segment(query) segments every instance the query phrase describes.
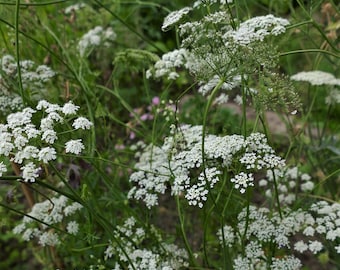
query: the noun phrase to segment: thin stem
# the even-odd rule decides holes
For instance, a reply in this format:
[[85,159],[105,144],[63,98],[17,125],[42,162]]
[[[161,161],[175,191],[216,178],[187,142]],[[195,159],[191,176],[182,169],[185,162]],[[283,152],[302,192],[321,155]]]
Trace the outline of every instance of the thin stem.
[[19,88],[20,94],[24,104],[27,104],[28,102],[26,94],[24,91],[22,82],[22,78],[20,60],[20,52],[19,47],[20,49],[19,40],[19,22],[20,4],[20,0],[16,0],[15,15],[15,36],[16,56],[17,68],[18,78]]
[[184,226],[184,219],[180,204],[179,197],[180,196],[176,196],[176,203],[178,215],[179,216],[180,226],[182,236],[185,246],[186,249],[189,254],[190,259],[191,263],[195,266],[197,266],[197,263],[194,256],[187,238]]
[[279,52],[279,57],[294,54],[303,53],[301,54],[308,53],[322,53],[327,54],[333,56],[337,58],[340,58],[340,55],[332,52],[320,49],[303,49],[301,50],[296,50],[280,53]]
[[274,186],[275,192],[275,197],[277,204],[278,210],[280,217],[281,221],[283,219],[283,215],[282,214],[280,202],[279,197],[278,187],[275,173],[274,169],[270,170],[272,171]]

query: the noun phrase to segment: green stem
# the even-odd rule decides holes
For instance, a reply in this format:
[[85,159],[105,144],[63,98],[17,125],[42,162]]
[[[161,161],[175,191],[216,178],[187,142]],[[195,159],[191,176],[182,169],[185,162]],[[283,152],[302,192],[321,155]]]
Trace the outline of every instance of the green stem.
[[322,53],[327,54],[333,56],[337,58],[340,58],[340,55],[332,52],[320,49],[303,49],[301,50],[296,50],[280,53],[279,52],[279,57],[288,55],[302,53],[302,54],[307,53]]
[[26,94],[24,91],[22,82],[22,78],[20,60],[20,52],[19,47],[20,49],[19,38],[19,22],[20,4],[20,0],[16,0],[15,15],[15,38],[16,54],[17,68],[18,78],[19,88],[20,94],[24,104],[27,105],[28,101],[28,99]]
[[275,173],[274,169],[272,169],[273,179],[275,192],[275,196],[277,204],[278,210],[280,217],[281,221],[283,219],[283,215],[282,214],[280,202],[279,197],[278,187]]
[[184,218],[182,212],[179,199],[179,196],[176,196],[176,201],[178,216],[179,216],[180,226],[182,236],[185,246],[186,249],[189,254],[190,260],[192,264],[196,267],[197,265],[197,263],[192,251],[189,243],[187,238],[184,226],[185,226],[184,222]]

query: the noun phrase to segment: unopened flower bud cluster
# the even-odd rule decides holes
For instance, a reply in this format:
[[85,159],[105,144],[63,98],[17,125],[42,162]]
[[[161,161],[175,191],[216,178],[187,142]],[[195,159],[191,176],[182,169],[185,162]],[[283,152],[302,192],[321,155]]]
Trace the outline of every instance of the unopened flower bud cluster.
[[65,196],[62,195],[58,197],[53,197],[40,203],[36,203],[32,208],[31,212],[24,216],[20,224],[13,229],[14,234],[20,234],[24,241],[28,241],[37,240],[39,245],[44,246],[56,246],[62,243],[62,238],[64,235],[52,229],[49,225],[57,226],[70,234],[76,235],[79,230],[79,223],[69,218],[82,208],[82,205],[76,202],[72,202]]
[[[208,192],[219,182],[219,178],[222,173],[222,168],[230,169],[232,164],[236,163],[244,165],[243,171],[232,171],[234,175],[231,180],[234,184],[235,188],[244,193],[248,187],[254,185],[254,179],[252,173],[263,169],[267,170],[270,169],[281,168],[285,165],[284,160],[274,154],[273,150],[268,144],[264,135],[259,133],[254,133],[245,139],[240,135],[221,136],[210,135],[206,135],[204,139],[204,158],[202,155],[202,126],[194,126],[184,125],[176,129],[172,129],[172,136],[167,137],[162,146],[149,145],[144,151],[139,158],[139,162],[135,165],[136,171],[130,177],[130,182],[137,184],[129,192],[128,197],[143,200],[148,208],[158,204],[158,194],[164,194],[169,184],[171,185],[171,191],[172,195],[179,195],[183,193],[189,204],[203,207],[204,202],[208,199]],[[203,157],[205,161],[203,167]]]
[[[90,129],[93,125],[86,117],[77,117],[69,124],[73,127],[68,127],[67,122],[71,120],[78,111],[79,106],[74,105],[71,101],[61,106],[42,100],[38,103],[35,109],[27,107],[21,111],[14,113],[8,115],[6,124],[0,124],[0,155],[8,158],[19,166],[22,174],[23,181],[28,182],[34,182],[39,175],[42,165],[57,159],[58,149],[56,145],[60,144],[64,137],[58,134],[58,129],[63,128],[62,132],[83,129]],[[78,155],[85,149],[81,139],[72,139],[65,142],[64,148],[64,152]],[[0,177],[8,170],[2,161],[0,164]]]

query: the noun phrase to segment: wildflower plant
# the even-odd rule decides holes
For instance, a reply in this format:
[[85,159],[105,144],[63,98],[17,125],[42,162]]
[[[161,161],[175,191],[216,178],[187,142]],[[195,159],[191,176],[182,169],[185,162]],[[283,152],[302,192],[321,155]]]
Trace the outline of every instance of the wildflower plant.
[[[339,267],[340,240],[339,171],[337,163],[340,151],[338,120],[335,116],[339,110],[338,39],[339,5],[334,1],[289,1],[281,4],[271,1],[198,0],[184,6],[182,1],[92,1],[44,2],[16,1],[15,5],[0,3],[0,147],[0,202],[5,214],[10,211],[16,216],[0,237],[14,249],[18,248],[15,239],[21,239],[34,250],[32,262],[45,269],[268,269],[335,269]],[[272,125],[280,125],[281,134],[272,133]],[[278,116],[278,124],[268,116],[274,113]]]

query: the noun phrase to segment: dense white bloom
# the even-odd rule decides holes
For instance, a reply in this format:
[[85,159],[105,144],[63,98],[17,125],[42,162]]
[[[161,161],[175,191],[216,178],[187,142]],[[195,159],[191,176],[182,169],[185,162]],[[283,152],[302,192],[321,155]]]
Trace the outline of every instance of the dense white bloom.
[[64,212],[65,216],[69,216],[74,214],[77,211],[83,208],[83,207],[80,203],[76,202],[73,202],[73,203],[69,205],[64,208]]
[[315,254],[319,252],[323,249],[323,247],[322,243],[316,240],[314,241],[310,241],[308,246],[310,251]]
[[68,233],[76,235],[78,233],[79,229],[79,224],[75,221],[70,221],[67,225],[66,229]]
[[153,69],[149,69],[148,72],[148,79],[152,74],[155,78],[159,78],[164,76],[168,76],[167,79],[172,80],[177,79],[180,75],[175,72],[175,68],[179,68],[183,66],[186,62],[188,57],[188,53],[186,49],[182,48],[181,49],[172,51],[162,55],[162,59],[156,62]]
[[74,105],[72,101],[69,102],[64,104],[62,108],[62,113],[63,111],[64,115],[72,115],[76,113],[80,107],[76,105]]
[[60,240],[58,234],[54,233],[50,231],[49,232],[45,232],[40,235],[38,243],[42,246],[55,246],[60,244]]
[[305,243],[301,240],[297,242],[294,245],[294,249],[299,252],[302,253],[308,250],[308,244]]
[[[57,158],[57,148],[53,146],[59,139],[54,128],[59,127],[65,120],[67,115],[76,113],[79,107],[70,102],[61,107],[57,104],[52,104],[45,100],[42,100],[37,103],[36,110],[28,107],[20,111],[7,115],[7,123],[0,125],[0,155],[10,158],[9,160],[21,165],[22,176],[25,181],[34,182],[36,177],[38,177],[41,163],[46,163]],[[79,153],[85,148],[80,139],[65,143],[67,146],[67,152]],[[79,117],[73,123],[74,129],[87,129],[91,127],[92,123],[84,117]],[[41,143],[44,145],[48,144],[51,146],[39,148],[36,146]],[[40,119],[40,125],[38,117],[42,114],[38,111],[43,111],[44,118]],[[64,125],[67,131],[70,131],[68,125]],[[66,133],[63,130],[60,134]],[[24,63],[28,65],[31,63]]]
[[45,147],[41,149],[38,154],[38,160],[42,161],[43,163],[47,163],[52,160],[55,160],[57,156],[55,155],[57,154],[55,149],[51,147]]
[[227,42],[231,38],[235,43],[240,45],[245,46],[253,42],[263,41],[266,36],[271,35],[276,36],[285,32],[286,30],[286,26],[289,25],[289,21],[285,19],[276,17],[270,14],[269,15],[263,16],[254,17],[246,21],[241,23],[238,29],[229,31],[225,33],[223,37]]
[[[202,126],[195,126],[183,125],[170,136],[165,139],[163,146],[159,147],[152,145],[146,148],[143,153],[139,156],[139,161],[136,165],[137,171],[130,176],[130,181],[137,184],[129,191],[128,198],[132,198],[145,201],[148,208],[158,203],[158,194],[163,194],[170,182],[172,195],[184,195],[190,205],[196,205],[202,208],[204,203],[208,198],[209,190],[213,188],[219,181],[219,176],[221,172],[218,166],[228,168],[237,154],[244,150],[246,155],[253,152],[256,153],[256,162],[261,164],[262,168],[267,169],[283,165],[284,161],[273,154],[274,150],[268,145],[264,135],[257,133],[252,134],[245,140],[243,136],[239,135],[234,135],[222,137],[206,134],[204,144],[205,171],[202,167],[203,163],[202,152]],[[236,188],[240,188],[240,192],[245,192],[246,187],[253,185],[253,175],[249,172],[240,172],[230,181],[235,182]],[[268,153],[275,162],[267,161]],[[190,171],[195,171],[199,176],[193,177]]]
[[297,258],[293,256],[285,256],[287,257],[279,258],[273,258],[273,261],[270,267],[270,269],[275,270],[297,270],[301,269],[302,265],[300,260]]
[[[126,220],[123,226],[117,226],[114,232],[116,238],[120,238],[123,235],[128,236],[131,241],[127,241],[124,237],[124,251],[128,254],[130,262],[138,269],[143,270],[158,269],[167,270],[187,268],[190,265],[187,263],[188,257],[187,252],[174,244],[168,244],[163,242],[160,249],[153,245],[152,245],[150,249],[145,248],[144,243],[148,242],[153,237],[157,237],[161,242],[160,235],[155,236],[152,230],[150,236],[145,233],[144,229],[136,226],[136,220],[132,217]],[[132,268],[125,254],[121,251],[123,250],[110,242],[104,253],[104,257],[105,261],[109,260],[113,257],[125,266],[124,268],[131,270]],[[119,239],[119,241],[123,241],[123,239]]]
[[243,172],[242,172],[229,180],[234,183],[235,183],[235,187],[237,190],[238,188],[241,193],[245,193],[246,190],[248,186],[254,186],[254,182],[253,184],[254,179],[252,174],[247,174]]
[[43,140],[47,143],[52,144],[58,139],[57,134],[54,130],[50,129],[47,129],[46,131],[45,129],[42,135],[42,140]]
[[80,154],[85,147],[84,146],[81,139],[77,139],[79,140],[71,140],[65,143],[65,149],[66,153]]
[[296,74],[291,76],[291,80],[308,82],[312,85],[317,85],[315,86],[322,85],[335,85],[340,86],[340,79],[334,78],[336,77],[332,74],[327,72],[316,70],[314,71],[300,72]]
[[[63,222],[66,217],[65,210],[67,207],[72,206],[76,202],[70,203],[67,197],[63,196],[53,197],[49,199],[39,203],[35,203],[31,211],[27,215],[23,217],[22,222],[13,229],[14,234],[21,234],[25,241],[29,241],[34,238],[38,238],[38,243],[43,246],[49,245],[50,246],[55,246],[60,244],[59,234],[57,232],[53,232],[48,225],[58,224]],[[76,234],[79,229],[79,224],[74,221],[69,221],[66,226],[66,230],[71,234]],[[44,223],[39,223],[34,220],[36,219],[41,221]],[[72,214],[76,211],[75,209]]]
[[36,166],[33,162],[30,162],[24,166],[21,167],[23,180],[26,182],[35,182],[35,180],[39,175],[40,168]]
[[87,118],[83,117],[77,117],[79,118],[75,119],[72,125],[75,129],[90,129],[92,127],[93,123],[88,120]]
[[174,11],[168,14],[165,18],[163,22],[162,29],[164,31],[168,30],[169,28],[170,27],[178,22],[187,14],[193,9],[189,7],[185,7],[179,10],[175,11]]

